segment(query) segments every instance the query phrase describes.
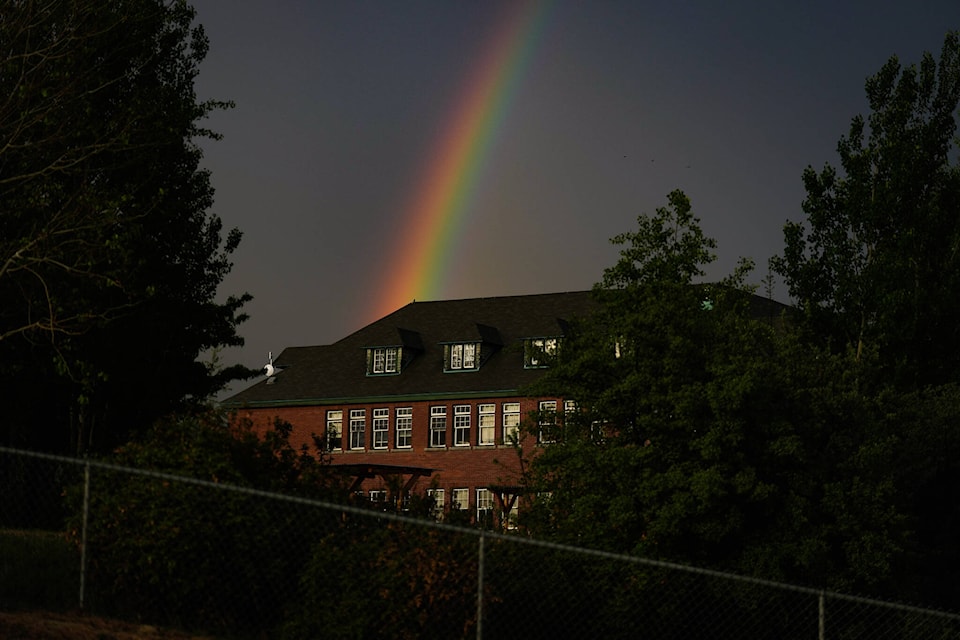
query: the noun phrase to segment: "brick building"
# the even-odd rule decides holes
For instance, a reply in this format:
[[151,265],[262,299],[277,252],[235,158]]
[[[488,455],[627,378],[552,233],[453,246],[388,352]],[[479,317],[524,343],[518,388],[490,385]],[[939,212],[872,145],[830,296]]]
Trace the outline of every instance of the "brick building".
[[[440,508],[465,510],[470,519],[516,511],[519,458],[511,442],[521,421],[533,410],[563,410],[561,399],[524,397],[523,389],[543,375],[546,359],[565,333],[571,319],[589,314],[595,305],[590,291],[411,303],[330,345],[286,348],[275,361],[277,372],[223,403],[263,428],[279,417],[293,425],[292,443],[312,445],[314,435],[321,437],[331,454],[332,464],[354,479],[354,488],[374,500],[395,500],[411,493],[430,493]],[[536,450],[536,438],[530,435],[523,441],[525,456]]]

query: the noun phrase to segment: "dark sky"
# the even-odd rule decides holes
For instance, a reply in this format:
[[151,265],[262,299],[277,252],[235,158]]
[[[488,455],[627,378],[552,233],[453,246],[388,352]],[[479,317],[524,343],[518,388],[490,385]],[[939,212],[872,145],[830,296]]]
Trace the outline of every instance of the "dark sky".
[[[718,258],[707,278],[727,275],[741,255],[756,260],[755,284],[766,275],[766,259],[781,250],[783,222],[802,218],[802,169],[836,162],[836,144],[855,114],[867,112],[863,84],[893,54],[906,63],[917,62],[924,50],[938,54],[947,30],[960,28],[960,1],[891,2],[882,0],[770,2],[556,0],[545,7],[543,28],[492,138],[449,260],[442,265],[444,284],[437,298],[457,298],[578,290],[591,287],[618,258],[610,237],[636,228],[636,216],[663,206],[671,189],[684,189],[707,234],[718,241]],[[234,100],[237,108],[213,114],[208,124],[225,138],[202,146],[216,192],[215,213],[245,236],[221,293],[251,292],[250,320],[240,327],[248,346],[221,355],[226,361],[258,366],[287,346],[331,343],[366,324],[383,291],[409,215],[405,210],[480,58],[512,7],[511,3],[473,0],[194,0],[212,46],[197,81],[198,97]]]

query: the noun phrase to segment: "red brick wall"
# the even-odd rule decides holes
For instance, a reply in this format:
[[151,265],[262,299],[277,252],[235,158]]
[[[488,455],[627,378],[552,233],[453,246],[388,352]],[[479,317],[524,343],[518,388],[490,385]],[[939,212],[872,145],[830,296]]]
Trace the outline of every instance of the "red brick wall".
[[[354,404],[240,410],[237,416],[249,418],[258,429],[269,429],[277,417],[292,424],[291,444],[297,448],[304,444],[313,449],[312,435],[323,436],[326,429],[327,411],[342,410],[342,450],[332,453],[332,465],[358,463],[424,467],[435,470],[430,478],[421,478],[413,488],[414,493],[421,494],[432,486],[444,489],[445,501],[449,507],[454,488],[469,488],[471,510],[475,509],[476,489],[496,485],[518,484],[520,469],[518,454],[512,446],[503,444],[503,403],[519,402],[521,419],[526,423],[528,413],[539,408],[537,399],[510,398]],[[478,404],[496,404],[495,445],[478,445]],[[446,406],[446,448],[429,448],[430,407]],[[366,409],[365,450],[348,450],[350,409]],[[470,446],[454,446],[454,405],[470,405]],[[388,445],[386,449],[372,449],[373,409],[389,408]],[[410,448],[396,448],[396,408],[412,408],[412,444]],[[522,443],[525,458],[536,453],[535,439],[528,436]],[[386,489],[381,479],[364,480],[362,490]]]

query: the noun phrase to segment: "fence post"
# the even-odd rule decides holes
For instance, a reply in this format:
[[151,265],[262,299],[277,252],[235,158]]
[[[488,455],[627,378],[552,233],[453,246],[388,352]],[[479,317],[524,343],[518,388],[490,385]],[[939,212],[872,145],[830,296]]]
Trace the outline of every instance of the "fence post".
[[818,595],[818,640],[825,640],[825,592],[821,590]]
[[84,493],[83,498],[81,539],[79,599],[79,607],[81,611],[85,609],[85,594],[87,535],[88,516],[89,510],[90,482],[90,462],[86,461],[84,467]]
[[477,640],[482,640],[483,636],[482,630],[483,610],[484,572],[484,544],[485,540],[483,528],[481,529],[479,537],[478,562],[477,610],[476,636]]

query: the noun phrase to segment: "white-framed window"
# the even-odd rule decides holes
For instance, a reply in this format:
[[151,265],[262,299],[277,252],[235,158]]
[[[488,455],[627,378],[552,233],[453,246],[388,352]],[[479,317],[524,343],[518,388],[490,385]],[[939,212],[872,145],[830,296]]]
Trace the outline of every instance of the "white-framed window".
[[349,437],[350,440],[349,445],[350,449],[363,449],[365,446],[365,421],[366,413],[365,409],[350,409]]
[[377,347],[369,349],[368,366],[369,366],[368,373],[376,375],[389,374],[395,374],[399,372],[399,368],[401,349],[400,347]]
[[492,403],[487,404],[478,404],[478,445],[491,445],[495,444],[496,418],[496,405]]
[[442,519],[445,505],[444,502],[445,494],[444,489],[437,488],[435,489],[427,489],[426,495],[433,499],[433,514],[438,520]]
[[326,430],[325,434],[327,450],[341,450],[342,446],[342,434],[343,414],[343,410],[328,410],[326,416]]
[[503,497],[505,501],[508,505],[512,501],[510,508],[506,514],[504,514],[502,525],[509,530],[513,530],[517,528],[517,526],[519,515],[519,496],[508,494]]
[[456,488],[452,490],[450,509],[465,510],[469,509],[469,488]]
[[590,433],[591,441],[598,444],[602,444],[605,440],[606,436],[606,432],[605,423],[598,421],[592,421],[590,425]]
[[577,406],[576,401],[572,400],[566,400],[563,402],[564,414],[564,424],[575,421],[575,415],[577,411]]
[[558,344],[558,338],[534,338],[527,341],[525,352],[525,366],[531,368],[536,368],[548,366],[551,360],[556,356]]
[[373,411],[373,449],[385,449],[388,445],[389,419],[389,408],[375,408]]
[[412,436],[412,408],[406,407],[404,408],[396,408],[395,413],[396,427],[395,448],[410,448]]
[[447,410],[446,406],[432,406],[430,409],[430,447],[440,448],[446,446],[447,416]]
[[493,507],[493,493],[486,488],[478,488],[476,491],[476,513],[477,521],[481,522],[489,518],[492,513]]
[[503,403],[502,407],[503,417],[503,444],[510,444],[516,441],[519,436],[520,416],[520,402],[511,402],[509,403]]
[[552,443],[556,441],[556,432],[557,426],[556,421],[557,401],[553,400],[547,400],[539,402],[539,417],[538,444]]
[[479,344],[472,342],[446,345],[445,352],[446,350],[445,366],[447,371],[476,370],[479,366]]
[[471,422],[470,405],[454,405],[454,446],[468,446],[470,443],[470,432]]
[[386,491],[382,490],[370,490],[368,494],[369,500],[371,503],[378,504],[384,504],[387,499]]

